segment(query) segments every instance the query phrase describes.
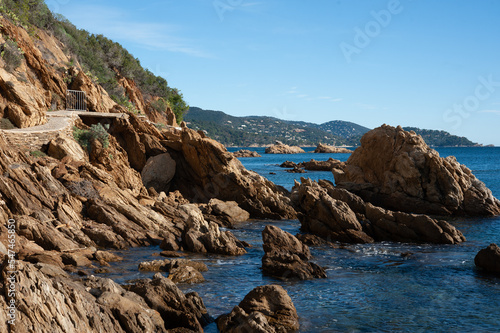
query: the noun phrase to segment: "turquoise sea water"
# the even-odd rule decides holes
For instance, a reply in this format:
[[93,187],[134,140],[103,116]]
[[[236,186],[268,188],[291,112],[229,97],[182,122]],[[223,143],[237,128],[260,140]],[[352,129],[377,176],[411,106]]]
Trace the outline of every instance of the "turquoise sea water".
[[[209,256],[195,256],[199,260],[203,260],[210,269],[203,274],[207,282],[196,285],[179,285],[185,292],[198,291],[211,315],[215,317],[228,312],[243,299],[246,294],[256,286],[273,283],[281,284],[288,292],[294,303],[300,316],[301,332],[500,332],[500,278],[485,274],[475,269],[473,260],[478,251],[493,242],[500,244],[500,217],[491,218],[455,219],[449,221],[466,235],[468,241],[459,245],[419,245],[395,243],[381,243],[349,246],[345,249],[334,249],[327,247],[312,248],[315,262],[327,268],[328,278],[301,282],[285,282],[262,276],[260,269],[263,254],[261,232],[267,224],[273,224],[293,234],[298,234],[300,226],[299,221],[253,221],[239,225],[233,232],[236,236],[252,245],[247,254],[239,257]],[[296,155],[265,155],[261,158],[244,158],[240,159],[246,167],[289,189],[293,186],[293,180],[302,177],[333,179],[330,172],[311,172],[304,174],[290,174],[276,166],[288,159],[297,162],[313,159],[325,160],[331,157],[346,161],[348,154],[315,154],[307,153]],[[500,148],[443,148],[438,150],[441,156],[455,155],[459,162],[469,167],[478,178],[486,183],[496,197],[500,197]],[[157,248],[128,250],[128,260],[119,264],[120,269],[109,276],[121,281],[147,276],[137,271],[137,260],[153,260],[151,255]],[[206,326],[206,332],[217,332],[216,324]],[[400,255],[407,252],[413,253],[408,258]],[[263,154],[263,149],[255,149]]]

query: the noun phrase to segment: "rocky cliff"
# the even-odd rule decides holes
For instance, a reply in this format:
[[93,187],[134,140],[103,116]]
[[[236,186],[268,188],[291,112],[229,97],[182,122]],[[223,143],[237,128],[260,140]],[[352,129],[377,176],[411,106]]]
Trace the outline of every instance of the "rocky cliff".
[[346,163],[333,170],[337,186],[357,194],[367,201],[390,209],[408,212],[441,215],[451,215],[488,216],[500,214],[500,201],[495,198],[483,182],[477,179],[467,167],[458,163],[454,157],[443,158],[426,144],[422,138],[414,133],[405,131],[400,127],[396,128],[385,125],[366,133],[361,140],[361,146],[355,150]]

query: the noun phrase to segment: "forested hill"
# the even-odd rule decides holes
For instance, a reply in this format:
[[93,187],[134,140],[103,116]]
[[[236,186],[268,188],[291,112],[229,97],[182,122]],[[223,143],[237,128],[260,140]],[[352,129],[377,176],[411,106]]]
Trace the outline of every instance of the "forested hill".
[[[350,122],[336,120],[321,124],[317,124],[306,122],[282,120],[274,117],[258,116],[238,117],[232,116],[220,111],[204,110],[197,107],[191,107],[184,118],[191,128],[205,131],[208,136],[219,141],[227,146],[269,145],[278,140],[287,144],[300,146],[315,145],[319,142],[332,145],[340,145],[357,146],[362,135],[369,131],[369,128]],[[418,134],[422,135],[427,143],[432,146],[477,146],[467,138],[455,136],[443,131],[421,129],[413,127],[405,127],[405,130],[413,130]]]

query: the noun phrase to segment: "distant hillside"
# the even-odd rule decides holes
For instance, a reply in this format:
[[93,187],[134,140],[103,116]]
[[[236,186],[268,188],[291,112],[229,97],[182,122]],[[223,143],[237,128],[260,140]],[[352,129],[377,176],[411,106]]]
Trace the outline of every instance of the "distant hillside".
[[[278,140],[290,145],[313,146],[320,142],[331,145],[339,145],[358,146],[360,138],[371,129],[351,122],[336,120],[321,124],[317,124],[299,121],[287,121],[272,117],[260,116],[235,117],[220,111],[205,110],[192,106],[184,117],[190,128],[205,131],[209,137],[217,140],[227,146],[269,145]],[[406,127],[405,130],[413,130],[418,134],[422,135],[427,143],[432,146],[473,146],[478,145],[465,138],[455,136],[443,131],[423,130],[412,127]]]

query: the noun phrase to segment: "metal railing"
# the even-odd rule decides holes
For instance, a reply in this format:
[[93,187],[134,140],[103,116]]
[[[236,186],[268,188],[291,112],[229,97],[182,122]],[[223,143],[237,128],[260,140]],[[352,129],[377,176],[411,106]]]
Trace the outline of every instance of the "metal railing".
[[83,91],[71,90],[67,90],[66,101],[66,109],[72,111],[85,111],[87,110],[86,99],[86,93]]

